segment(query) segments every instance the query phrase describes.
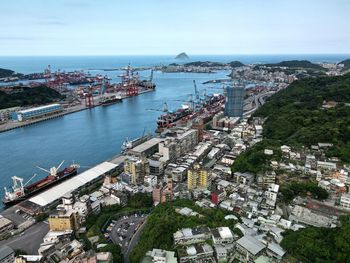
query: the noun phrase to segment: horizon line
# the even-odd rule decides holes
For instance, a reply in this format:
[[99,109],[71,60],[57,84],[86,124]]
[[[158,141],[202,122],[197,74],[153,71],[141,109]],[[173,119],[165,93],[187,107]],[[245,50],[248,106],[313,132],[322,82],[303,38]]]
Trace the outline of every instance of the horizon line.
[[[181,53],[176,53],[178,54],[58,54],[40,54],[32,55],[28,54],[18,55],[1,55],[0,53],[0,57],[97,57],[120,56],[175,56]],[[302,55],[350,55],[350,53],[239,53],[235,54],[231,53],[223,54],[222,53],[218,54],[213,53],[211,54],[192,54],[185,52],[188,56],[258,56],[272,56],[291,55],[295,56]]]

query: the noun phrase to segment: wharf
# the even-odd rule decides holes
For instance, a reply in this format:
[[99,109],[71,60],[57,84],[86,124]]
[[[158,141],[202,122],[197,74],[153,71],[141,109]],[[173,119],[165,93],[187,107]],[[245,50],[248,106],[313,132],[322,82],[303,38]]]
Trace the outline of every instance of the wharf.
[[62,112],[53,115],[47,116],[40,118],[19,122],[10,121],[0,125],[0,133],[19,128],[24,127],[31,125],[48,120],[64,116],[65,115],[88,109],[85,105],[81,104],[66,109]]
[[[8,131],[19,128],[28,126],[45,121],[56,118],[73,113],[88,109],[90,108],[84,105],[85,104],[81,104],[79,105],[73,106],[66,109],[62,112],[48,116],[47,116],[40,118],[19,122],[10,121],[2,124],[0,124],[0,133]],[[153,91],[155,91],[151,89],[146,89],[148,90],[143,90],[139,91],[139,95]],[[93,97],[95,98],[97,102],[94,107],[95,107],[102,106],[98,104],[99,98],[100,100],[99,96]],[[127,96],[125,95],[121,97],[124,99],[131,97],[132,96]]]

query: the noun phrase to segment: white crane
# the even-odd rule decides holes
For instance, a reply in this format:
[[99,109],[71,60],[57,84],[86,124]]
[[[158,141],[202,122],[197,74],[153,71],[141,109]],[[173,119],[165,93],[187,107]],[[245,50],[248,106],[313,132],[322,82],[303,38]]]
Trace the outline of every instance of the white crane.
[[64,163],[64,159],[59,165],[57,168],[55,166],[50,168],[50,170],[48,170],[44,168],[37,166],[36,166],[37,168],[46,172],[53,176],[56,176],[57,174],[57,172],[63,164]]

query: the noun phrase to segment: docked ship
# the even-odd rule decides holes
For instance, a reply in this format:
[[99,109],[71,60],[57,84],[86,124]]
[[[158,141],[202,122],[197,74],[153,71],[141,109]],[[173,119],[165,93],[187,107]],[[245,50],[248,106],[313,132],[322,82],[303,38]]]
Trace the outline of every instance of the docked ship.
[[147,134],[133,140],[129,140],[127,137],[126,139],[123,143],[121,147],[122,152],[124,152],[137,146],[145,142],[150,139],[151,139],[152,136],[148,134]]
[[24,185],[23,183],[24,179],[16,176],[12,177],[13,182],[13,186],[8,190],[5,186],[5,195],[2,201],[6,206],[10,206],[20,202],[34,195],[39,193],[44,190],[49,188],[77,174],[77,171],[80,166],[74,163],[67,167],[61,170],[60,169],[64,162],[63,160],[58,167],[51,167],[50,170],[39,167],[38,168],[48,173],[46,177],[35,182],[31,184],[28,183],[37,176],[34,174]]
[[182,107],[173,112],[169,112],[165,114],[162,114],[157,120],[157,131],[161,131],[167,128],[169,128],[175,125],[175,123],[185,117],[190,115],[191,114],[193,110],[187,105],[182,105]]
[[177,126],[178,124],[192,120],[199,117],[202,117],[204,121],[208,121],[210,118],[223,109],[223,106],[225,102],[225,96],[221,94],[212,94],[214,95],[208,96],[203,100],[196,103],[192,101],[192,106],[186,105],[182,105],[180,108],[173,112],[168,112],[158,117],[157,122],[157,127],[156,132],[160,133],[164,131],[165,129]]
[[120,102],[122,102],[122,97],[119,95],[103,95],[100,100],[99,104],[103,106],[105,106]]

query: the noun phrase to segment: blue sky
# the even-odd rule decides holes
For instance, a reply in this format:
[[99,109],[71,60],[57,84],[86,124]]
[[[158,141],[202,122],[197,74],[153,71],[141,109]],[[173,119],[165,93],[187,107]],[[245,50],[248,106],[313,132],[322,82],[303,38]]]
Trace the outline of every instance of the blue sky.
[[86,55],[175,54],[184,51],[190,54],[293,54],[350,53],[350,0],[175,0],[57,0],[53,1],[41,0],[14,0],[12,1],[1,1],[0,30],[0,55]]

